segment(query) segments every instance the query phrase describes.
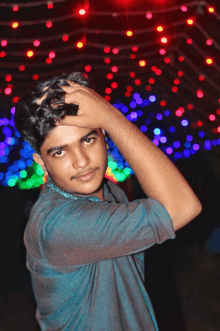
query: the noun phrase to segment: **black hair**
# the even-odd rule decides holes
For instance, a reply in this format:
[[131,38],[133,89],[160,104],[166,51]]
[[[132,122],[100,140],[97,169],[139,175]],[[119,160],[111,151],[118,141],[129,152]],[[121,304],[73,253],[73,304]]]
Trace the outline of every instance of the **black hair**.
[[[21,135],[31,146],[37,153],[41,155],[40,148],[51,130],[54,129],[58,120],[62,119],[67,115],[77,115],[78,105],[72,104],[66,104],[64,101],[64,97],[65,93],[61,86],[69,86],[68,80],[90,88],[94,89],[94,83],[90,80],[81,72],[73,72],[69,73],[63,73],[52,78],[41,79],[30,88],[21,98],[17,104],[14,117],[15,125]],[[37,104],[37,100],[46,94],[47,92],[47,96],[40,104]]]

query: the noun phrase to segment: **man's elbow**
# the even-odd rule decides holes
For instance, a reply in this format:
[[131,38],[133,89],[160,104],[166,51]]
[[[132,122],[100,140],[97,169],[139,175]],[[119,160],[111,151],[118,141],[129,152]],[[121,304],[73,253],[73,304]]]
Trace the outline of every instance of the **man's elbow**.
[[174,230],[176,231],[183,227],[189,223],[199,215],[202,211],[202,206],[199,200],[197,199],[196,201],[192,203],[192,202],[187,204],[182,211],[183,212],[180,212],[178,216],[177,214],[173,220],[172,218]]

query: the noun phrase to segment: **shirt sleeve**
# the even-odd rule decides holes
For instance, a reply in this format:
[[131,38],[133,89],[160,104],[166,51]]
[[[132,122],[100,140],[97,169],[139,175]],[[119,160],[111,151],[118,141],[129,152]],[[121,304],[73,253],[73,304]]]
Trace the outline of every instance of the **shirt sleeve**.
[[95,202],[79,200],[75,201],[63,199],[61,203],[55,203],[44,219],[40,234],[41,251],[48,262],[54,266],[67,268],[72,266],[79,267],[87,265],[108,259],[140,252],[157,243],[160,244],[170,238],[174,238],[175,234],[169,214],[163,206],[156,200],[150,199],[139,199],[132,202],[124,202],[122,203],[102,201],[104,202]]

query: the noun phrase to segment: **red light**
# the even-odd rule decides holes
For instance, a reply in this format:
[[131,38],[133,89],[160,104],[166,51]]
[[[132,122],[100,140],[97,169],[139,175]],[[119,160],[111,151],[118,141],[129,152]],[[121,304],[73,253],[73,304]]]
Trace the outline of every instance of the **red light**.
[[180,62],[182,62],[186,59],[182,56],[178,56],[180,57],[178,58]]
[[220,125],[217,129],[217,130],[220,134]]
[[1,53],[0,51],[0,57],[2,57],[2,58],[6,56],[6,53],[2,51]]
[[33,57],[34,53],[32,50],[30,50],[26,52],[27,57],[30,57],[28,58]]
[[117,48],[113,48],[112,53],[114,54],[118,54],[119,53],[119,49]]
[[126,30],[126,35],[129,37],[133,36],[133,31],[129,30],[127,32]]
[[146,61],[144,60],[140,60],[139,62],[139,66],[143,67],[146,66]]
[[180,77],[182,77],[184,75],[183,71],[178,71],[177,75]]
[[152,17],[152,12],[147,12],[146,14],[146,18],[149,19],[153,18]]
[[108,64],[111,62],[110,58],[105,58],[104,61],[107,65]]
[[175,94],[178,90],[179,89],[175,86],[174,87],[173,85],[172,90]]
[[151,78],[148,80],[149,84],[154,84],[155,82],[156,81],[152,78]]
[[127,86],[127,91],[130,92],[134,89],[130,86]]
[[112,89],[110,88],[106,88],[105,91],[106,94],[111,94],[112,93]]
[[130,57],[131,59],[135,59],[136,57],[136,55],[135,54],[131,54]]
[[139,79],[137,79],[133,82],[135,82],[135,85],[141,85],[141,80]]
[[117,66],[113,66],[111,69],[111,71],[115,73],[116,72],[118,71],[118,67]]
[[68,41],[69,38],[68,35],[63,35],[62,40],[64,41]]
[[183,113],[179,108],[175,113],[176,116],[178,117],[182,116]]
[[211,121],[215,121],[216,118],[214,114],[210,114],[212,115],[209,115],[209,120]]
[[215,135],[216,134],[218,133],[218,129],[217,128],[213,128],[212,131]]
[[201,121],[197,121],[197,124],[199,127],[203,126],[203,122]]
[[5,77],[5,81],[8,82],[10,82],[12,78],[12,76],[10,75],[6,75]]
[[110,48],[108,47],[104,47],[104,51],[105,53],[109,53],[110,52]]
[[155,72],[156,75],[161,75],[162,72],[161,69],[157,69]]
[[118,86],[119,85],[115,82],[114,81],[111,85],[112,88],[116,89]]
[[159,52],[161,55],[165,55],[166,54],[166,50],[164,49],[160,49]]
[[126,97],[130,97],[131,95],[131,93],[126,91],[125,94]]
[[16,29],[19,25],[19,23],[17,22],[13,22],[11,26],[12,26],[12,28]]
[[106,77],[108,77],[106,78],[110,80],[113,79],[113,74],[112,73],[108,73]]
[[192,44],[193,42],[193,40],[189,38],[188,37],[187,42],[188,44]]
[[211,44],[212,46],[212,40],[211,39],[207,39],[206,42],[206,44],[210,46]]
[[160,104],[162,107],[166,106],[166,101],[162,100],[160,103]]
[[51,28],[53,25],[51,21],[48,21],[46,24],[47,29],[48,28]]
[[14,5],[12,9],[13,9],[14,13],[15,12],[19,10],[19,7],[16,5]]
[[207,58],[206,61],[207,64],[210,65],[214,62],[213,61],[211,58]]
[[197,90],[197,97],[199,98],[203,98],[204,95],[202,90]]
[[38,40],[34,40],[33,43],[34,46],[37,47],[40,45],[40,41]]
[[181,6],[181,10],[184,12],[188,12],[186,11],[188,10],[186,6],[182,5],[184,6]]
[[169,62],[170,64],[170,60],[171,61],[169,57],[165,57],[167,58],[164,58],[164,62],[168,64]]
[[153,72],[156,72],[157,68],[156,66],[152,66],[151,69]]
[[205,77],[202,75],[201,75],[197,78],[201,81],[203,81]]
[[53,4],[50,0],[47,4],[48,9],[52,9],[53,8]]
[[158,26],[157,29],[158,32],[162,32],[163,31],[163,27],[162,26]]
[[188,104],[187,108],[190,110],[194,109],[193,108],[193,105],[192,104]]
[[15,103],[17,103],[19,101],[19,97],[17,96],[16,96],[12,98],[12,102]]
[[111,99],[109,95],[107,95],[103,97],[108,101],[110,101],[110,99]]
[[36,80],[40,77],[36,74],[33,75],[33,80]]
[[194,23],[194,21],[192,19],[188,19],[187,22],[188,25],[193,25]]
[[6,40],[2,40],[1,42],[1,46],[4,47],[7,45],[7,41]]
[[47,58],[46,61],[47,64],[51,64],[52,63],[52,59],[51,58]]
[[220,115],[220,109],[217,109],[216,114],[219,115]]
[[167,43],[168,41],[169,40],[165,37],[161,38],[161,40],[162,43]]
[[209,7],[208,10],[210,13],[214,13],[215,11],[216,10],[212,7]]
[[129,75],[132,79],[133,78],[136,76],[135,72],[130,72]]
[[48,56],[50,56],[48,57],[52,59],[55,58],[56,54],[54,51],[53,51],[51,51]]
[[138,51],[138,47],[137,46],[133,46],[132,49],[133,52],[137,52]]
[[174,79],[173,83],[176,85],[179,85],[180,81],[179,79]]
[[85,65],[85,70],[86,72],[90,72],[91,70],[91,66],[87,65],[86,67]]
[[23,65],[19,66],[19,70],[22,71],[26,70],[25,69],[25,67],[26,66]]
[[151,91],[152,89],[152,87],[148,85],[144,88],[148,91]]
[[7,87],[4,91],[4,92],[6,95],[10,95],[12,91],[13,90],[9,87]]
[[85,45],[81,42],[77,42],[76,46],[77,48],[81,48]]
[[85,15],[86,12],[85,9],[80,9],[79,12],[80,15]]

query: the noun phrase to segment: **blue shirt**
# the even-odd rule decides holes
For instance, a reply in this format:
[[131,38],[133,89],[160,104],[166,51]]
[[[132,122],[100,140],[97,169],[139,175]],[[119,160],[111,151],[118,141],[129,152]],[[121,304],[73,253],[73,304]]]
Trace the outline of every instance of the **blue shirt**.
[[157,201],[153,199],[140,199],[129,202],[124,193],[117,185],[109,181],[104,186],[104,202],[93,196],[76,197],[60,191],[54,192],[44,185],[39,197],[33,208],[25,230],[24,238],[27,254],[27,267],[31,274],[32,284],[37,306],[36,317],[42,330],[107,331],[142,331],[153,331],[158,330],[152,306],[144,285],[144,250],[157,243],[160,244],[170,238],[175,238],[175,234],[170,216],[165,208]]

